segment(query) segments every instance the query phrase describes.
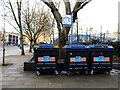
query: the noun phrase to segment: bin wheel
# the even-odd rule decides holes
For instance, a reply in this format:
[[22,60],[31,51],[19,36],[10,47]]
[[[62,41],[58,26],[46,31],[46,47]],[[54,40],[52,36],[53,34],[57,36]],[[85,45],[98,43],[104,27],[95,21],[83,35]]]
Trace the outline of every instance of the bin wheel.
[[88,75],[88,70],[86,70],[85,73],[85,75]]
[[105,73],[108,75],[111,75],[111,71],[109,71]]
[[40,76],[40,71],[36,71],[36,75],[39,76]]
[[58,75],[59,74],[57,70],[55,70],[55,75]]
[[94,72],[92,69],[90,73],[92,76]]
[[70,72],[69,71],[67,75],[70,76]]

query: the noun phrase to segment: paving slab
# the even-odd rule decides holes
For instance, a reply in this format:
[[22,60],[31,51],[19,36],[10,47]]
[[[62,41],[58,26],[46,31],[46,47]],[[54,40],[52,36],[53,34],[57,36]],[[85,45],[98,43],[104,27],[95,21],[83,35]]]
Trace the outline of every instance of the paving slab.
[[14,86],[9,86],[9,88],[36,88],[36,86],[34,85],[12,85]]
[[22,80],[15,80],[13,81],[4,81],[2,82],[4,86],[5,85],[24,85],[24,82],[26,81]]

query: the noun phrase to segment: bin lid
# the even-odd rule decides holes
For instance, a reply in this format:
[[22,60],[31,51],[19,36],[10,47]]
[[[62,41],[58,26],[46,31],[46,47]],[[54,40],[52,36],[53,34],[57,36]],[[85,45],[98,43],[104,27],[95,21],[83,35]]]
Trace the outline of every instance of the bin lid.
[[89,45],[77,44],[71,44],[69,45],[65,45],[64,49],[65,48],[76,49],[88,49],[89,47]]
[[109,49],[113,49],[113,46],[112,45],[102,44],[92,44],[94,45],[89,45],[90,48],[100,48]]
[[37,44],[39,45],[34,45],[33,49],[34,48],[59,48],[59,46],[58,45],[50,44]]

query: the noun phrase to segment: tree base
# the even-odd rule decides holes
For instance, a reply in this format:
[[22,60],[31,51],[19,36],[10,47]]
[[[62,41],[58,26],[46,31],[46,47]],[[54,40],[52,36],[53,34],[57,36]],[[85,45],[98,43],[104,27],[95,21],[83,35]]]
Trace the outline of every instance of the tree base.
[[14,65],[12,63],[9,63],[5,64],[1,64],[1,66],[5,66]]
[[22,54],[20,55],[24,55],[26,54]]

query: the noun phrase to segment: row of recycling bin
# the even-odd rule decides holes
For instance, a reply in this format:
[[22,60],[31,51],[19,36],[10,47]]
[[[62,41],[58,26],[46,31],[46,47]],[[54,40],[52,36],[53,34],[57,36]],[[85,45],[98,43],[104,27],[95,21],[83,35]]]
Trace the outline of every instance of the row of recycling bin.
[[[64,65],[64,71],[65,69],[68,73],[66,74],[69,75],[74,72],[84,72],[86,74],[93,74],[95,70],[96,71],[104,71],[109,73],[110,74],[111,69],[112,71],[112,63],[113,51],[114,49],[112,45],[99,44],[87,45],[75,44],[71,44],[63,47]],[[35,66],[37,75],[41,75],[39,74],[43,71],[54,71],[57,76],[59,74],[58,62],[59,51],[59,47],[58,45],[48,44],[40,44],[38,45],[34,45],[35,64]]]

